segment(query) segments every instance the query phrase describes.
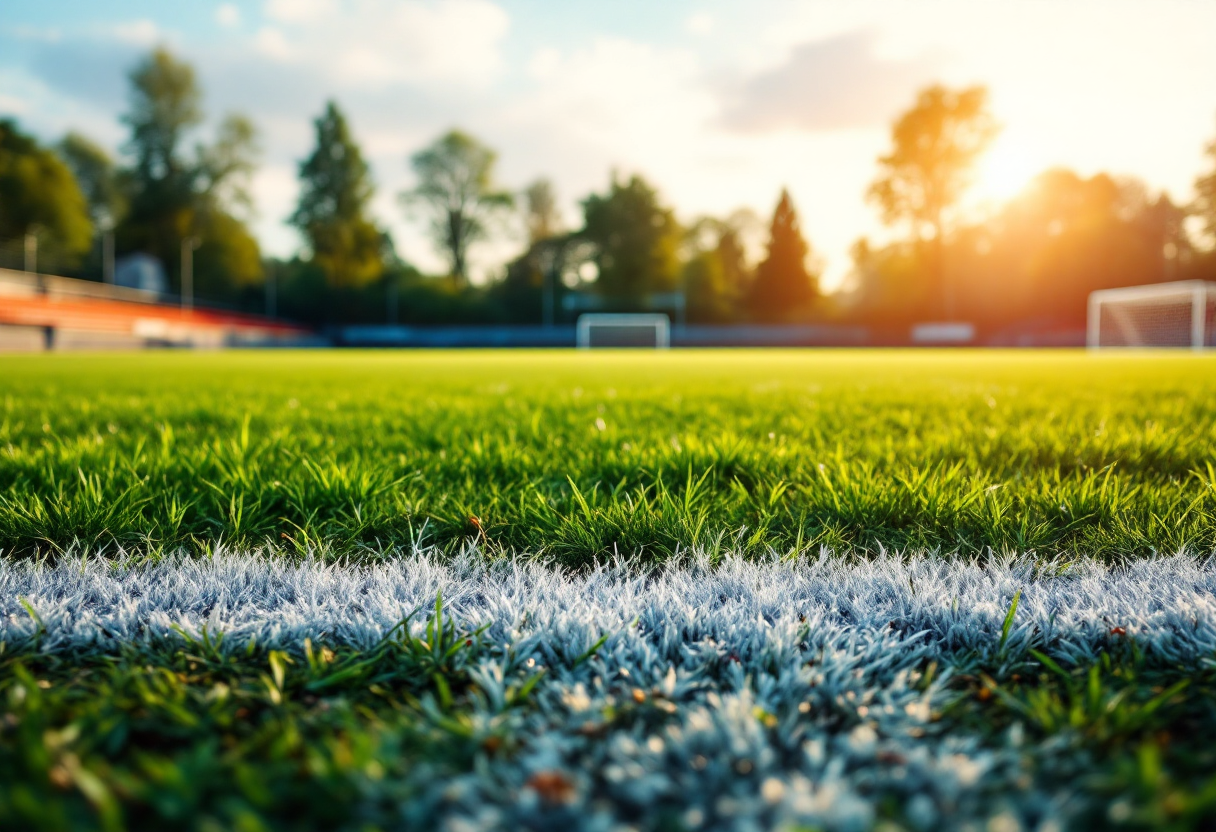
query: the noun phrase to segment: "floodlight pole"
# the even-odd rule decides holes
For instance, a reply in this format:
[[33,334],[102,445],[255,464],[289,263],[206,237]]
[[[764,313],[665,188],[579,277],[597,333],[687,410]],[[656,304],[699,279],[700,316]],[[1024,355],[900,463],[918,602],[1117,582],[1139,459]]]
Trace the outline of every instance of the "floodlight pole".
[[1100,348],[1101,338],[1101,303],[1095,292],[1091,293],[1088,299],[1087,330],[1087,348],[1092,351]]
[[543,323],[545,327],[552,327],[554,322],[554,269],[551,268],[546,271],[545,282],[545,290],[543,296]]
[[560,259],[556,251],[550,250],[541,250],[540,257],[543,274],[542,307],[542,324],[546,327],[552,327],[554,323],[555,288],[556,276]]
[[277,290],[276,282],[277,264],[272,261],[267,269],[265,285],[265,299],[266,313],[267,317],[272,318],[276,317],[277,298],[276,294]]
[[188,237],[182,239],[181,248],[181,303],[183,310],[188,312],[192,311],[194,303],[193,270],[193,251],[198,248],[200,242],[197,237]]
[[37,235],[31,232],[26,234],[24,238],[24,271],[33,274],[37,273]]
[[399,296],[397,278],[396,274],[390,274],[386,282],[386,316],[388,325],[398,325],[398,318]]
[[114,236],[113,231],[107,231],[103,234],[102,241],[102,256],[103,282],[107,284],[114,284],[115,280],[114,265]]
[[1191,338],[1193,351],[1203,351],[1206,345],[1206,322],[1207,300],[1207,286],[1201,283],[1193,290],[1192,299],[1192,329]]

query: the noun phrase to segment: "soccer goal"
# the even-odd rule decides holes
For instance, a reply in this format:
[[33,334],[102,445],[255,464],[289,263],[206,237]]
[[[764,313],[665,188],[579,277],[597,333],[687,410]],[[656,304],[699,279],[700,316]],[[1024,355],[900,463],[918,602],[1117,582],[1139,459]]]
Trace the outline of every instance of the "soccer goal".
[[1111,347],[1177,347],[1201,350],[1216,344],[1216,283],[1195,280],[1094,291],[1088,301],[1087,346],[1092,349]]
[[579,316],[576,328],[577,346],[581,349],[608,347],[627,347],[667,349],[670,345],[670,323],[666,314],[650,313],[643,314],[587,313]]

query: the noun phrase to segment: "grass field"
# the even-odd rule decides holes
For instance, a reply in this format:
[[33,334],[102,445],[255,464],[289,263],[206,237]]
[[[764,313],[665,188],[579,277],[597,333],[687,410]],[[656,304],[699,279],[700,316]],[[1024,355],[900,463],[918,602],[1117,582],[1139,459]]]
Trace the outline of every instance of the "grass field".
[[923,829],[1204,828],[1216,814],[1216,593],[1216,362],[1190,355],[962,352],[709,351],[657,353],[472,352],[172,354],[0,357],[0,828],[213,829]]
[[0,369],[0,546],[13,557],[68,549],[204,550],[221,540],[237,545],[286,544],[301,552],[366,555],[421,539],[444,545],[484,534],[486,544],[517,552],[544,552],[571,565],[621,553],[662,561],[681,547],[726,545],[749,553],[824,545],[837,550],[1028,551],[1109,557],[1216,547],[1215,442],[1216,364],[1189,356],[1098,359],[1072,353],[712,352],[659,355],[539,353],[289,353],[5,358]]

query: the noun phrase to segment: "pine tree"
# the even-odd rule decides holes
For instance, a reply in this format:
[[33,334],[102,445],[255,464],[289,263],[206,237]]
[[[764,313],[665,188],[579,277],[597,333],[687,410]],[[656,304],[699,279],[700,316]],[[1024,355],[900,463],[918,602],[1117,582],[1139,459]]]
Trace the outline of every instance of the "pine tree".
[[383,234],[365,214],[374,191],[368,166],[351,134],[347,120],[332,100],[315,123],[317,138],[316,150],[300,164],[301,193],[297,209],[289,221],[301,230],[308,242],[314,263],[324,272],[330,285],[337,287],[355,287],[365,285],[379,277],[383,270],[382,256]]
[[798,218],[787,190],[783,190],[771,223],[767,257],[759,265],[752,288],[752,309],[758,319],[772,322],[790,320],[802,315],[818,295],[817,276],[809,271],[806,264],[809,247],[802,235]]

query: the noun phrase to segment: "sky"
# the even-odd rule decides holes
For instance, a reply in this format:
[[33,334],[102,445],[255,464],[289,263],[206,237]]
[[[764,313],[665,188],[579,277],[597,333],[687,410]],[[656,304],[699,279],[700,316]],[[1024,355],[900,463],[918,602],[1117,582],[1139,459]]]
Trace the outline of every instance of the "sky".
[[[839,284],[849,270],[848,248],[862,234],[881,241],[891,236],[863,195],[889,142],[891,123],[927,83],[988,86],[992,110],[1003,128],[966,203],[969,216],[981,217],[1047,167],[1130,175],[1184,203],[1216,130],[1216,3],[1209,0],[848,0],[560,0],[251,0],[244,2],[125,0],[0,0],[0,112],[49,142],[76,128],[119,155],[125,138],[126,74],[149,49],[162,43],[197,67],[209,119],[193,140],[208,141],[222,115],[234,111],[249,115],[259,128],[263,155],[254,183],[256,233],[267,253],[286,256],[301,242],[285,220],[296,204],[298,164],[315,143],[312,121],[332,98],[347,112],[376,179],[375,219],[392,232],[401,256],[428,271],[443,268],[422,217],[405,212],[396,196],[413,183],[408,157],[452,126],[467,130],[500,153],[496,177],[503,188],[520,189],[542,175],[555,183],[568,226],[578,226],[581,198],[606,189],[612,175],[643,174],[683,221],[748,207],[767,219],[784,187],[791,193],[828,289]],[[487,276],[522,247],[520,231],[508,224],[473,256],[476,275]]]

